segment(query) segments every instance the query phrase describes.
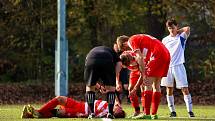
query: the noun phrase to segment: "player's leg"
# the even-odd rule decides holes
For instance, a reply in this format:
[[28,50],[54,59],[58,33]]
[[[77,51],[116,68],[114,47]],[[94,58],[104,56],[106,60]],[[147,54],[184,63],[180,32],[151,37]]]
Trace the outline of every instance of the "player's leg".
[[53,113],[56,112],[54,109],[57,105],[65,105],[67,98],[68,97],[62,96],[58,96],[52,99],[46,103],[39,109],[37,110],[40,114],[41,115],[43,116],[41,117],[51,117],[56,115],[52,115],[52,111]]
[[176,66],[174,68],[175,75],[176,85],[177,88],[181,89],[182,92],[184,96],[184,100],[187,108],[188,113],[190,117],[194,117],[194,113],[192,111],[192,99],[190,93],[189,94],[188,84],[186,72],[186,70],[183,64]]
[[[140,114],[140,110],[138,98],[137,94],[133,95],[135,96],[130,96],[130,99],[132,107],[136,110],[135,111],[131,117],[131,118],[136,116]],[[140,73],[136,74],[133,72],[131,72],[129,80],[129,87],[128,88],[129,92],[133,89],[136,84],[138,79],[139,79],[139,74]]]
[[101,70],[98,70],[97,65],[98,64],[94,61],[89,59],[86,61],[84,73],[84,79],[86,83],[86,96],[85,94],[86,102],[87,102],[91,113],[90,113],[88,118],[90,119],[94,117],[95,117],[94,110],[95,93],[96,83],[98,81],[99,77],[99,73],[97,73]]
[[141,98],[142,108],[143,113],[144,111],[144,103],[145,105],[144,94],[145,88],[143,87],[146,87],[142,84],[143,85],[140,85],[141,94]]
[[58,96],[54,98],[49,101],[43,105],[40,109],[36,110],[33,106],[29,105],[28,105],[26,109],[27,109],[27,111],[31,113],[33,118],[49,118],[57,115],[54,114],[52,114],[56,112],[56,109],[53,109],[58,105],[64,104],[67,98],[67,97],[62,96]]
[[152,78],[153,84],[152,86],[153,88],[152,102],[151,107],[152,105],[152,112],[151,115],[152,113],[152,118],[157,119],[158,118],[157,113],[158,108],[160,103],[161,95],[160,83],[161,79],[162,78],[158,77],[156,78]]
[[148,78],[147,78],[151,84],[149,85],[151,86],[145,86],[144,97],[144,110],[145,116],[143,118],[147,119],[151,119],[150,113],[152,98],[153,93],[152,88],[152,84],[153,82],[151,77],[150,77]]
[[122,97],[126,97],[127,103],[130,103],[130,98],[128,97],[129,93],[128,88],[129,84],[128,86],[129,82],[129,70],[127,68],[123,68],[120,73],[120,79],[122,83],[123,89],[123,93]]
[[[151,86],[145,86],[144,89],[145,89],[144,94],[143,101],[144,99],[143,103],[145,103],[143,105],[144,109],[144,113],[137,116],[132,119],[151,119],[150,111],[151,107],[152,97],[153,92],[152,89],[152,85],[153,81],[150,79],[150,84],[149,85]],[[148,77],[147,79],[149,79]]]
[[115,86],[106,86],[106,88],[108,91],[106,97],[106,99],[108,103],[108,113],[107,118],[114,118],[113,115],[113,111],[115,100]]
[[128,88],[129,86],[129,84],[127,83],[125,84],[123,84],[123,90],[124,88],[123,92],[124,90],[124,95],[126,98],[127,103],[132,103],[130,101]]
[[[54,116],[57,117],[65,117],[63,118],[69,117],[67,118],[72,117],[78,117],[82,115],[87,114],[88,110],[85,105],[85,102],[79,101],[77,101],[71,98],[66,98],[64,101],[63,99],[61,105],[60,103],[60,108],[56,109],[55,109],[51,111]],[[79,115],[76,114],[81,114]]]
[[177,116],[175,108],[174,99],[173,91],[174,91],[173,87],[166,87],[166,93],[167,93],[166,97],[168,105],[170,112],[170,117],[176,117]]
[[167,76],[162,78],[161,82],[161,86],[165,86],[166,88],[166,98],[169,110],[170,110],[170,117],[176,117],[176,113],[174,101],[173,89],[174,83],[174,79],[172,70],[172,66],[171,68],[169,68],[167,75]]
[[189,91],[188,87],[183,87],[181,90],[184,96],[184,100],[186,105],[189,116],[190,117],[195,117],[194,112],[193,114],[192,107],[193,107],[192,104],[192,98],[189,92]]
[[116,84],[116,80],[115,65],[110,61],[111,62],[107,62],[100,67],[104,71],[100,72],[102,81],[103,81],[104,86],[105,85],[107,91],[106,98],[106,99],[108,103],[108,113],[107,118],[114,118],[113,114],[113,110],[115,101],[115,97],[116,93],[115,94],[116,86],[115,88]]

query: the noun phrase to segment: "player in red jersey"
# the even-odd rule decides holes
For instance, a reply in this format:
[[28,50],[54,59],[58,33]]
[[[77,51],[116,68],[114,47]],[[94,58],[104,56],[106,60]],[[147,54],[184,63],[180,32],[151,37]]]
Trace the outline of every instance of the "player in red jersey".
[[[140,83],[142,83],[145,85],[144,98],[144,114],[137,116],[137,118],[139,118],[152,119],[150,118],[156,119],[158,118],[157,114],[157,110],[160,102],[161,95],[160,82],[161,78],[166,76],[168,71],[168,67],[170,62],[170,55],[168,51],[164,45],[157,39],[149,35],[143,34],[138,34],[130,37],[130,38],[124,35],[117,38],[117,42],[118,48],[122,51],[130,50],[131,49],[135,54],[136,52],[136,57],[135,59],[137,62],[139,66],[140,75],[141,75]],[[144,60],[149,53],[151,55],[150,56],[147,61],[147,69],[146,67],[146,63],[145,65],[143,60]],[[136,92],[137,88],[135,87],[130,91],[130,95],[132,95]],[[152,113],[150,113],[150,109],[152,105]]]
[[[49,118],[53,117],[70,118],[76,118],[80,117],[84,118],[88,117],[89,111],[90,111],[87,103],[86,102],[78,101],[74,100],[74,99],[63,96],[57,96],[49,101],[41,107],[42,108],[36,110],[35,108],[30,105],[28,105],[24,106],[21,118]],[[108,103],[105,101],[99,100],[95,100],[94,104],[95,106],[95,117],[101,118],[106,116],[108,113]],[[120,105],[117,100],[114,106],[114,110],[113,116],[114,114],[115,118],[123,118],[125,117],[125,113],[122,109],[121,105]],[[60,106],[59,108],[55,108],[58,106]]]
[[[143,110],[144,112],[144,86],[140,86],[141,84],[139,83],[141,78],[139,69],[139,65],[138,64],[136,60],[135,62],[136,55],[137,54],[131,51],[124,51],[120,56],[120,60],[121,58],[123,68],[128,68],[130,70],[129,83],[129,89],[128,87],[129,92],[135,88],[137,89],[140,88],[141,92],[141,99]],[[134,114],[130,117],[133,118],[138,115],[140,114],[140,109],[139,104],[138,97],[136,93],[136,92],[132,94],[134,95],[129,95],[130,97],[131,103],[135,110]]]

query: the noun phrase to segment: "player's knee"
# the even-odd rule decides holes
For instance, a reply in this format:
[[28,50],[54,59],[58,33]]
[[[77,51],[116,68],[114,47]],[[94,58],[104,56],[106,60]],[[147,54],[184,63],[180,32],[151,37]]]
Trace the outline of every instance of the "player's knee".
[[185,87],[181,88],[181,90],[184,95],[188,95],[189,94],[189,90],[188,87]]
[[96,86],[86,86],[86,91],[95,91]]
[[60,104],[65,104],[66,100],[66,97],[62,96],[57,96],[56,98]]

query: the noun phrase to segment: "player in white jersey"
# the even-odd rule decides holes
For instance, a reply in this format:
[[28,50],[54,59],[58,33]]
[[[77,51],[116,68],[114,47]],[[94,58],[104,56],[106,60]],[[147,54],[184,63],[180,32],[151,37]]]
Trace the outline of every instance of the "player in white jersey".
[[163,38],[162,42],[169,51],[171,57],[169,69],[167,77],[163,77],[161,82],[161,86],[165,86],[166,88],[167,96],[166,94],[169,110],[170,108],[170,117],[176,117],[176,112],[174,102],[174,97],[173,93],[174,81],[175,79],[176,87],[176,88],[181,89],[182,92],[184,96],[184,100],[186,105],[189,116],[190,117],[194,117],[194,113],[192,111],[192,99],[190,93],[189,94],[188,84],[186,72],[186,70],[184,66],[185,59],[184,54],[186,42],[190,34],[190,27],[188,26],[178,29],[178,25],[175,19],[170,19],[166,21],[166,26],[169,32],[169,35],[164,38]]

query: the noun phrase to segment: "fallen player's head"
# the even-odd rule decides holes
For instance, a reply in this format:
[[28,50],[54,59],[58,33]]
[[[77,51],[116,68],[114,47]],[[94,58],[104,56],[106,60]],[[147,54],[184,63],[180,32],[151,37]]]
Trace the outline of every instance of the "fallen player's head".
[[115,118],[125,118],[126,115],[125,112],[120,105],[116,104],[118,105],[115,105],[113,110],[113,114]]
[[129,66],[132,60],[132,57],[129,53],[125,52],[121,54],[120,57],[122,64],[122,65],[127,66]]

